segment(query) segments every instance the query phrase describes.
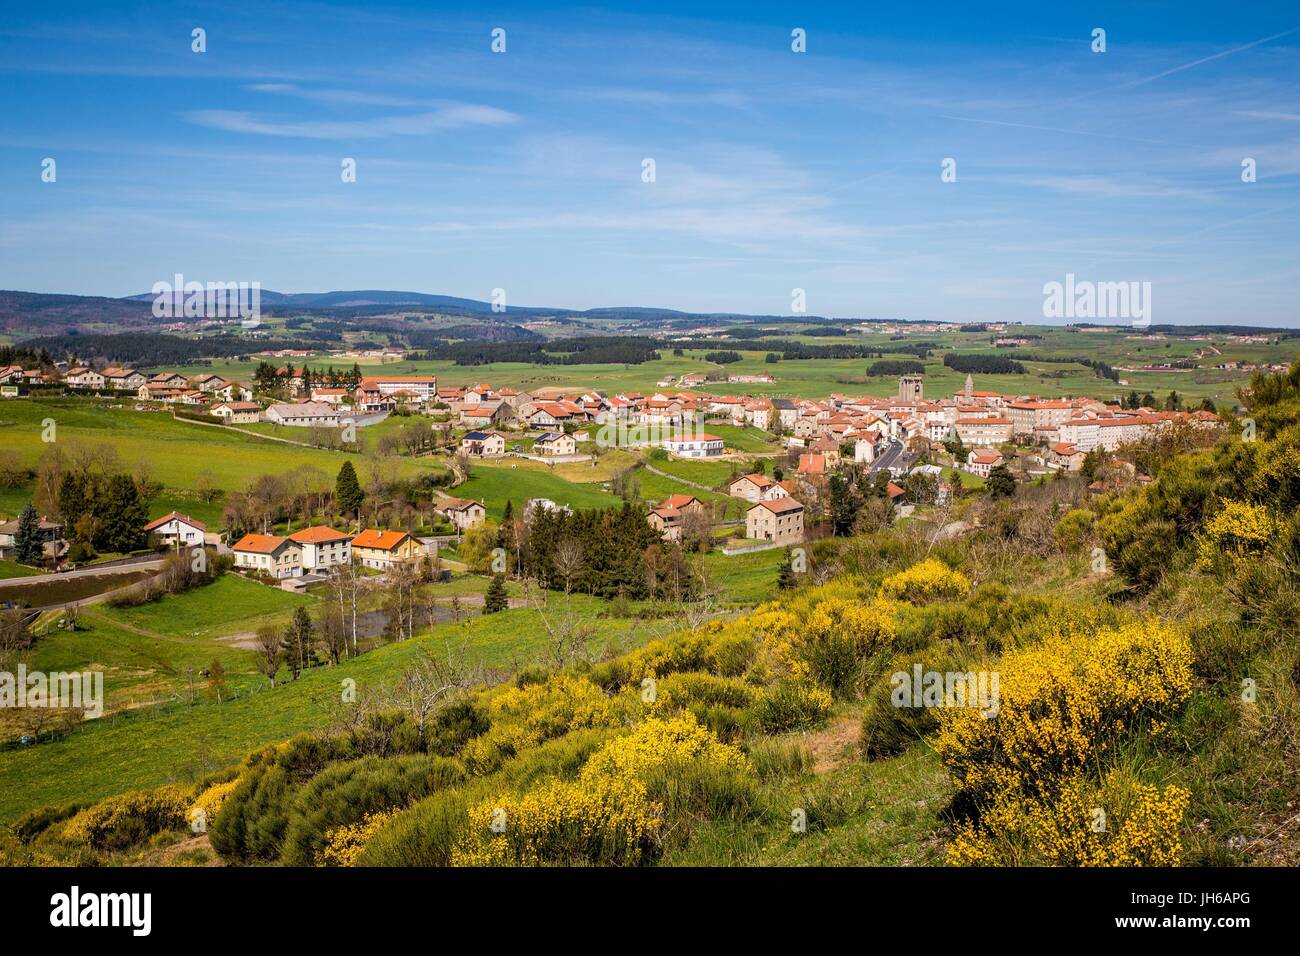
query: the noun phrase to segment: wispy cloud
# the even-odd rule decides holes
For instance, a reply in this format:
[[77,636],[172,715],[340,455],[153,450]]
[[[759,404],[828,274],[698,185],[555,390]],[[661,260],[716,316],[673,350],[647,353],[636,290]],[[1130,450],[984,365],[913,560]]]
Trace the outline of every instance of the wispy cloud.
[[203,110],[184,113],[186,119],[201,126],[232,132],[272,136],[323,139],[351,139],[426,134],[442,130],[473,126],[501,126],[518,121],[519,115],[495,107],[476,105],[456,105],[422,113],[355,120],[310,120],[284,121],[263,119],[246,111]]

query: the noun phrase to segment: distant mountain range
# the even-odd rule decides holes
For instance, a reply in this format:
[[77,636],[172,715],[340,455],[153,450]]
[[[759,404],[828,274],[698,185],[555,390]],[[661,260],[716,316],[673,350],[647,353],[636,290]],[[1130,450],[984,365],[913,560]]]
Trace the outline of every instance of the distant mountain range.
[[[833,321],[820,316],[754,315],[739,313],[691,313],[678,310],[636,306],[595,308],[584,310],[509,305],[503,313],[493,311],[493,303],[461,297],[392,290],[364,290],[311,293],[283,293],[262,288],[259,301],[264,315],[318,316],[335,319],[379,316],[397,311],[468,317],[493,316],[495,321],[548,319],[563,324],[603,326],[622,324],[643,328],[649,324],[659,328],[692,327],[702,324],[779,323],[797,322],[811,324]],[[137,329],[159,323],[153,314],[154,293],[144,293],[120,298],[0,291],[0,329],[46,333]]]

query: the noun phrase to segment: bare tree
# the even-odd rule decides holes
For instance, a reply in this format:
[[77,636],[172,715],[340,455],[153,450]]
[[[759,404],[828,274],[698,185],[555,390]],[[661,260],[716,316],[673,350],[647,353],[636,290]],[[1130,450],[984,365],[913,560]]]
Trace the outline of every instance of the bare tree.
[[585,555],[581,544],[576,538],[565,538],[557,544],[552,555],[552,565],[565,581],[565,597],[570,595],[573,578],[581,572],[585,565]]
[[443,648],[436,652],[427,650],[420,654],[386,695],[386,701],[408,715],[416,726],[421,744],[426,744],[426,727],[437,712],[457,700],[467,688],[477,683],[475,671],[465,663],[467,646],[463,643],[454,649],[449,642],[444,642]]
[[575,611],[568,600],[551,611],[539,590],[533,582],[526,579],[523,583],[525,598],[529,606],[537,612],[546,633],[546,641],[540,656],[544,665],[560,670],[579,660],[587,659],[589,652],[588,644],[597,631],[593,622],[588,616]]
[[256,638],[259,668],[264,675],[269,678],[272,689],[276,684],[276,675],[281,665],[283,644],[281,632],[273,626],[262,626],[256,633]]

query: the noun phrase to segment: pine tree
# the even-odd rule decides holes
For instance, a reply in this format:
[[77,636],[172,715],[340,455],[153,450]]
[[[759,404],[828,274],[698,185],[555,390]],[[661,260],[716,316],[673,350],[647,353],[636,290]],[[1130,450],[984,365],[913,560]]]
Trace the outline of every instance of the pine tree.
[[98,532],[99,538],[94,545],[102,552],[128,553],[144,547],[146,540],[144,527],[148,520],[146,504],[129,474],[114,474],[109,480],[94,509],[100,520]]
[[337,504],[341,511],[350,514],[358,513],[364,501],[364,494],[361,488],[354,468],[349,459],[343,463],[337,476],[335,494]]
[[493,577],[485,595],[484,604],[484,613],[488,614],[506,610],[508,606],[508,599],[505,587],[504,577],[503,573],[497,573]]
[[994,498],[1011,497],[1015,495],[1015,480],[1008,468],[1004,465],[998,465],[991,469],[987,483],[990,497]]
[[778,587],[783,590],[791,589],[797,585],[797,577],[793,567],[791,547],[785,548],[783,561],[778,572]]
[[74,528],[80,518],[90,512],[91,496],[87,494],[87,479],[77,472],[69,471],[63,475],[58,492],[58,501],[59,513],[66,528]]
[[40,518],[32,502],[29,501],[20,515],[18,528],[15,534],[15,555],[18,562],[30,565],[40,562],[43,556],[43,548],[40,533]]

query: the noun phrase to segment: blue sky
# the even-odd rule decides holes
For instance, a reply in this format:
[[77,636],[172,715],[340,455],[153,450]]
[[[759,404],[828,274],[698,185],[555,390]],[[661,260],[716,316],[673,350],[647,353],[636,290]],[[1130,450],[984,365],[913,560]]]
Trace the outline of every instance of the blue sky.
[[[789,312],[792,288],[805,288],[810,314],[1042,322],[1043,283],[1078,279],[1151,282],[1153,321],[1300,325],[1300,13],[1294,3],[1220,4],[1006,4],[993,13],[968,3],[818,5],[654,3],[615,7],[289,3],[256,13],[237,3],[10,5],[0,35],[0,288],[107,295],[140,293],[178,272],[198,281],[257,281],[272,290],[403,289],[487,299],[500,286],[512,305],[585,307],[627,305],[769,313]],[[191,52],[192,28],[206,29],[207,53]],[[807,30],[807,53],[791,52],[793,28]],[[57,160],[57,183],[41,182],[43,158]],[[357,160],[357,182],[341,182],[342,159]],[[1243,157],[1257,161],[1257,182],[1241,182]],[[506,53],[492,53],[490,32],[506,29]],[[1106,29],[1106,53],[1089,49],[1095,27]],[[956,159],[956,182],[941,182],[943,159]],[[656,161],[656,182],[642,183],[643,159]]]

